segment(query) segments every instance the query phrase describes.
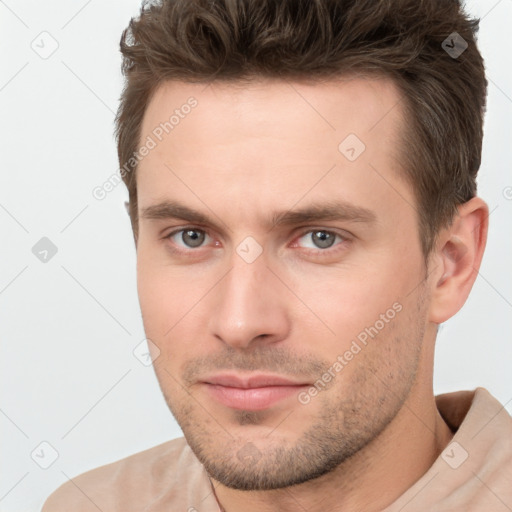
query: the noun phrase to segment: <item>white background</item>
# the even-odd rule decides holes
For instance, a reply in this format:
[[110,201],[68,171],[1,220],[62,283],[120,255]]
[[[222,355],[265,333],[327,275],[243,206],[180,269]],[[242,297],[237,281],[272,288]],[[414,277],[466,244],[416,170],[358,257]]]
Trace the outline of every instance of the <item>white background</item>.
[[[151,367],[143,366],[131,353],[144,337],[136,290],[135,253],[129,219],[123,205],[128,193],[121,184],[101,202],[92,196],[92,190],[116,172],[117,161],[113,132],[113,120],[122,86],[118,46],[121,32],[132,16],[138,13],[139,0],[30,1],[0,0],[0,97],[2,156],[0,163],[0,315],[1,367],[0,427],[1,431],[0,504],[1,512],[38,511],[47,495],[67,478],[182,435],[163,399]],[[491,208],[489,243],[481,271],[472,294],[463,310],[443,327],[436,347],[435,393],[484,386],[512,411],[511,333],[512,289],[512,204],[511,195],[512,177],[512,78],[510,30],[512,19],[512,0],[474,0],[467,4],[469,12],[483,18],[478,42],[487,64],[489,94],[479,192]],[[31,248],[43,237],[48,237],[59,250],[46,264],[35,257]],[[46,30],[45,49],[56,39],[59,48],[47,59],[42,59],[30,46]],[[58,451],[58,459],[47,469],[42,469],[30,456],[43,463],[53,454],[44,441]]]

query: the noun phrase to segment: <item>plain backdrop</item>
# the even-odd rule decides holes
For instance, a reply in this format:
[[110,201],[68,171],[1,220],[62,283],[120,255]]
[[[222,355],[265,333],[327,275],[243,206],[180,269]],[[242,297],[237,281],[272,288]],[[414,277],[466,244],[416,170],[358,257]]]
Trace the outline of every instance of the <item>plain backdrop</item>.
[[[122,84],[118,46],[122,30],[139,8],[139,0],[95,0],[71,1],[0,0],[0,138],[1,142],[0,233],[0,308],[1,372],[0,423],[1,437],[0,512],[38,511],[47,495],[72,476],[182,435],[163,399],[151,366],[146,366],[137,358],[144,335],[136,291],[136,257],[129,220],[123,204],[128,195],[121,183],[101,201],[92,197],[93,188],[105,182],[118,168],[113,131],[113,121]],[[473,0],[466,5],[471,14],[482,17],[479,44],[487,65],[489,92],[479,193],[490,204],[490,231],[486,256],[470,298],[461,312],[442,327],[436,347],[435,393],[484,386],[512,412],[512,314],[512,79],[510,26],[512,22],[512,0]]]

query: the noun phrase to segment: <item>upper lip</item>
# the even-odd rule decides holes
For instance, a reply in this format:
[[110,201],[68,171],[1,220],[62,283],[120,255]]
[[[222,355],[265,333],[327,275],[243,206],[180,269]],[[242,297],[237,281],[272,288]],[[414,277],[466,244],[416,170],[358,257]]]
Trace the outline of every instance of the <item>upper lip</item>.
[[238,388],[247,389],[274,386],[302,386],[308,384],[304,382],[298,382],[278,375],[268,374],[262,374],[242,375],[223,373],[225,374],[218,374],[202,379],[202,382],[215,385]]

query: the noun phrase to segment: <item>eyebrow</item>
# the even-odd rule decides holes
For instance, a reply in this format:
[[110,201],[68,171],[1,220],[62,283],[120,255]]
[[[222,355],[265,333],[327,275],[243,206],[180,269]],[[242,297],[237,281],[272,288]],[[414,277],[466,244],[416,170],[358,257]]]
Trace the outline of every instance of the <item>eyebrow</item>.
[[[272,212],[268,225],[272,227],[281,226],[290,226],[313,221],[343,221],[365,223],[370,224],[376,222],[376,216],[374,212],[368,209],[356,206],[343,201],[330,202],[312,205],[299,209]],[[142,208],[141,219],[153,220],[178,219],[197,224],[215,224],[211,217],[201,212],[188,207],[176,201],[165,200],[159,203]]]

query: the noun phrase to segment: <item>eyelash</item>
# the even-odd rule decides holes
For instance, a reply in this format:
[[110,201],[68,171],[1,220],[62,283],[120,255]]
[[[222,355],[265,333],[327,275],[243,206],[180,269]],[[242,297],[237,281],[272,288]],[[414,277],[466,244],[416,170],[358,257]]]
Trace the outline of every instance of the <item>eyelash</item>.
[[[296,240],[303,238],[305,235],[317,232],[324,232],[335,236],[340,239],[339,243],[334,242],[333,246],[324,249],[318,248],[317,249],[305,248],[304,250],[310,253],[314,253],[318,256],[329,256],[341,249],[340,246],[343,246],[350,241],[349,237],[333,230],[329,230],[322,228],[309,228],[296,236]],[[206,236],[212,238],[209,233],[208,230],[194,226],[187,226],[174,230],[163,237],[166,240],[172,241],[171,238],[175,235],[190,230],[204,233]],[[200,246],[196,248],[182,249],[174,247],[170,247],[172,251],[179,254],[189,254],[192,252],[196,252],[205,246]]]

